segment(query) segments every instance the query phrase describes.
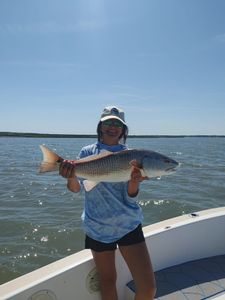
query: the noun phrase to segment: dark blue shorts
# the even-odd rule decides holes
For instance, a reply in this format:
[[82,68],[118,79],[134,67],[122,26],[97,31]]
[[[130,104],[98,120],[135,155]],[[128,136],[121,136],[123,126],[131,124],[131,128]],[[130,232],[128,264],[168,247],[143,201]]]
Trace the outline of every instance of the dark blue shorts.
[[105,243],[97,241],[93,239],[86,235],[85,244],[85,249],[90,249],[97,252],[109,251],[116,250],[117,246],[127,246],[137,244],[145,241],[144,235],[142,230],[142,226],[140,223],[137,228],[130,232],[120,239],[112,243]]

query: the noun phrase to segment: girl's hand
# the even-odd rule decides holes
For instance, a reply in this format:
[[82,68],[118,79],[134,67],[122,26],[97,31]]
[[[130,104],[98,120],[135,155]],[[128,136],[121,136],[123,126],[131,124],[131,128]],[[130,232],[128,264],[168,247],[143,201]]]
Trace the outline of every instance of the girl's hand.
[[131,163],[132,167],[131,176],[131,181],[138,182],[138,183],[144,181],[142,180],[147,180],[150,178],[146,176],[142,176],[141,171],[141,169],[136,160],[133,160]]
[[62,160],[64,161],[60,164],[59,173],[59,174],[65,178],[73,178],[77,177],[75,175],[75,165],[69,160]]
[[144,180],[148,179],[148,177],[144,176],[142,176],[141,171],[141,169],[136,160],[132,160],[130,164],[132,165],[131,178],[128,182],[128,195],[131,197],[136,197],[139,191],[139,184]]

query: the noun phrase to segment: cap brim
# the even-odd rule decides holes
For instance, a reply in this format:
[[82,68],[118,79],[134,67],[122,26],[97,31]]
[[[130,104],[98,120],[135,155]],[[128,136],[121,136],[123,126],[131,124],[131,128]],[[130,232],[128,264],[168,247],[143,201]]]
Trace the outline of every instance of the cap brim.
[[120,118],[119,117],[110,115],[111,116],[106,116],[100,119],[100,121],[103,121],[101,122],[111,119],[116,119],[123,123],[125,125],[127,124]]

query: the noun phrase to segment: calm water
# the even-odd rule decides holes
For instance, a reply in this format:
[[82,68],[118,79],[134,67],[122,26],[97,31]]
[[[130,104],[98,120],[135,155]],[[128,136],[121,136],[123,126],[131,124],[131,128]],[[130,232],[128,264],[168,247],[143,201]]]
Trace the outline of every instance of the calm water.
[[[81,195],[67,191],[64,179],[56,174],[38,175],[37,170],[42,156],[39,148],[39,144],[45,144],[66,158],[74,159],[83,145],[92,143],[96,139],[64,139],[24,138],[0,138],[0,264],[0,283],[2,283],[47,264],[51,262],[83,249],[83,233],[80,220],[83,204]],[[144,139],[128,139],[129,147],[152,149],[168,155],[182,163],[180,170],[176,174],[158,179],[153,179],[143,183],[139,197],[140,205],[142,206],[145,219],[145,225],[183,214],[201,210],[225,205],[225,138],[148,138]]]

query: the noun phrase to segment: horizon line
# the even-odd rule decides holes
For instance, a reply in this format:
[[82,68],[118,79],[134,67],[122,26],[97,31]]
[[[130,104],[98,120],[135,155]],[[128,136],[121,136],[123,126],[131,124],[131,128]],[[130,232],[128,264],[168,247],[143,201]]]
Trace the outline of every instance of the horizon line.
[[[0,137],[33,137],[33,138],[37,137],[62,138],[88,138],[97,137],[97,134],[71,134],[51,133],[42,133],[22,132],[0,131]],[[131,134],[127,137],[130,138],[140,138],[147,137],[145,138],[164,137],[177,137],[175,138],[182,137],[225,137],[225,135],[217,134]]]

